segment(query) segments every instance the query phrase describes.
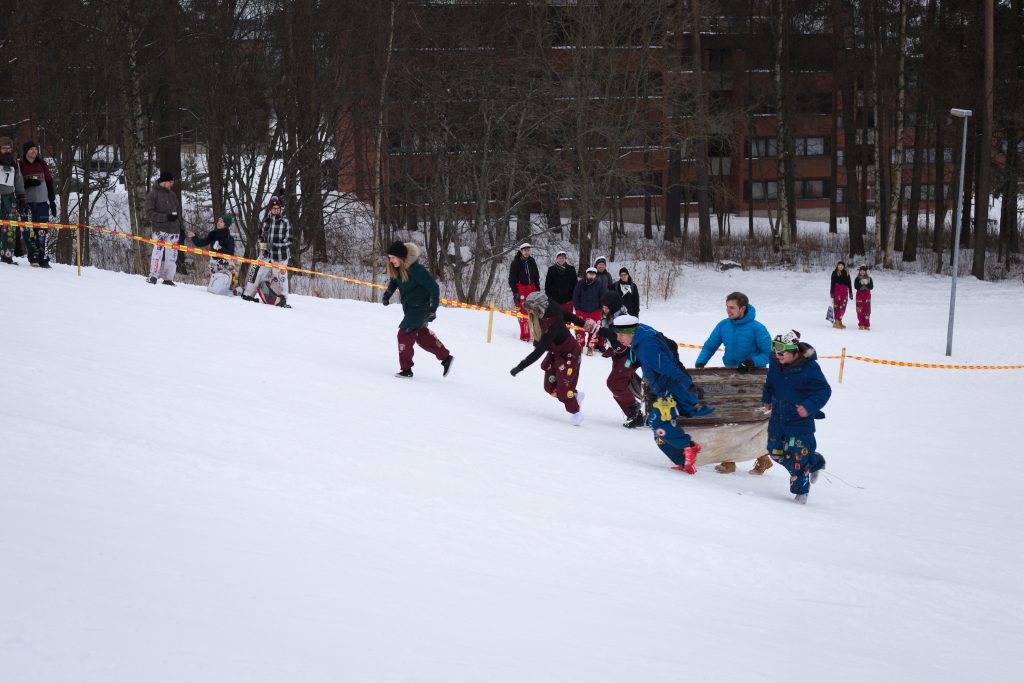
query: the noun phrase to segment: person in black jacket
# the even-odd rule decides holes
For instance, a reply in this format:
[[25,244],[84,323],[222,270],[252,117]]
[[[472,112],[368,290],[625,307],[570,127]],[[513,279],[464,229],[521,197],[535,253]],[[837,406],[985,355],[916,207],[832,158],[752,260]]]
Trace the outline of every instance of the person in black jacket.
[[[587,269],[585,277],[577,283],[573,296],[573,300],[576,316],[586,320],[592,320],[599,323],[601,315],[601,304],[604,294],[608,291],[597,278],[598,272],[596,268],[592,267]],[[594,334],[587,333],[583,330],[577,330],[577,341],[582,346],[586,346],[588,356],[592,355],[595,347],[603,351],[606,341]]]
[[509,372],[513,377],[547,353],[541,365],[544,376],[544,392],[556,396],[571,416],[571,423],[575,426],[582,424],[583,416],[580,406],[584,394],[575,390],[579,379],[580,361],[580,347],[566,326],[566,321],[597,331],[597,321],[586,321],[570,313],[565,312],[542,292],[534,292],[528,296],[524,304],[535,349]]
[[556,263],[550,266],[546,274],[544,291],[550,300],[554,302],[567,313],[573,313],[573,295],[578,279],[576,267],[567,262],[567,252],[559,251],[556,255]]
[[833,303],[834,317],[833,327],[837,329],[846,329],[841,319],[845,313],[848,301],[854,298],[854,291],[850,276],[843,261],[839,261],[831,276],[830,295]]
[[619,279],[612,289],[618,291],[622,297],[623,303],[627,310],[629,315],[638,317],[640,308],[640,300],[638,288],[633,281],[628,270],[624,267],[619,269]]
[[614,285],[611,273],[607,271],[607,260],[605,256],[600,256],[594,261],[594,266],[597,272],[597,280],[605,290],[611,289]]
[[531,255],[531,246],[528,242],[520,246],[509,268],[508,283],[511,289],[514,301],[520,313],[524,316],[519,319],[520,325],[520,341],[530,341],[529,328],[522,305],[528,295],[539,290],[539,271],[536,262]]
[[[185,233],[195,247],[209,247],[210,251],[231,256],[235,255],[235,240],[229,231],[234,219],[229,215],[223,215],[216,221],[215,228],[202,238],[196,238],[195,233],[190,230]],[[210,282],[207,289],[212,293],[225,294],[235,294],[238,286],[238,269],[234,262],[226,259],[211,257],[208,266],[210,277]],[[219,283],[225,278],[217,277],[221,273],[227,277],[228,283],[227,292]]]
[[859,269],[857,276],[854,280],[854,285],[856,292],[856,311],[858,319],[858,328],[861,330],[870,330],[870,324],[871,304],[873,285],[872,278],[868,275],[867,265],[862,265]]

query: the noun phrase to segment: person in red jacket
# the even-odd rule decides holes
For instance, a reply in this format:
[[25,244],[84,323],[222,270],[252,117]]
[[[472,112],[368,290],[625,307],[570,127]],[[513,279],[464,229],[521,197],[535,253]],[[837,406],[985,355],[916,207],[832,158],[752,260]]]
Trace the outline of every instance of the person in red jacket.
[[539,290],[540,277],[538,267],[531,255],[531,246],[528,242],[520,246],[509,268],[508,282],[512,292],[517,309],[525,316],[519,319],[521,341],[530,341],[530,331],[523,307],[523,303],[530,294]]

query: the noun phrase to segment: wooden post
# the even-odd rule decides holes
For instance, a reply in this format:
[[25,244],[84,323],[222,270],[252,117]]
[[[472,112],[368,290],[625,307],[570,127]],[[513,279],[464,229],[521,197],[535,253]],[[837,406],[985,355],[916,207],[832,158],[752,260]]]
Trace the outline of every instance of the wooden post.
[[840,368],[839,371],[838,383],[842,383],[843,379],[843,375],[845,363],[846,353],[846,347],[842,347],[841,354]]
[[82,230],[81,224],[79,223],[76,229],[76,254],[77,276],[81,277],[81,252]]
[[486,342],[491,343],[492,341],[493,323],[495,312],[494,302],[492,301],[489,306],[489,312],[488,321]]

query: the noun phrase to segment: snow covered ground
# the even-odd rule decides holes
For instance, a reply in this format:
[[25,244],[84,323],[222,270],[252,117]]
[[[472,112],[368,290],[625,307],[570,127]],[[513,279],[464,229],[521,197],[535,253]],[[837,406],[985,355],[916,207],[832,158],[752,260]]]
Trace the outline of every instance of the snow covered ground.
[[[528,350],[511,319],[498,318],[495,343],[484,344],[486,314],[445,308],[434,327],[457,356],[451,376],[443,380],[436,360],[418,351],[414,381],[395,379],[398,308],[296,296],[289,311],[207,295],[201,288],[148,286],[141,278],[88,269],[80,280],[65,266],[42,272],[0,266],[0,341],[8,360],[0,387],[4,432],[0,449],[0,670],[2,681],[62,682],[607,681],[1019,681],[1024,666],[1022,469],[1018,439],[1024,371],[978,372],[894,368],[850,361],[819,426],[819,447],[829,466],[804,508],[793,504],[780,466],[761,478],[702,469],[695,478],[672,471],[646,431],[627,431],[604,385],[608,361],[595,356],[584,361],[585,424],[573,429],[558,403],[542,393],[536,365],[513,380],[507,372]],[[899,360],[943,362],[949,279],[876,273],[874,331],[832,330],[824,320],[829,274],[717,272],[686,267],[674,299],[641,314],[679,342],[700,343],[723,312],[725,293],[745,290],[773,334],[794,326],[823,354],[840,351]],[[1024,306],[1020,285],[980,283],[961,281],[953,363],[1021,363]],[[837,361],[822,361],[827,377],[836,380]]]

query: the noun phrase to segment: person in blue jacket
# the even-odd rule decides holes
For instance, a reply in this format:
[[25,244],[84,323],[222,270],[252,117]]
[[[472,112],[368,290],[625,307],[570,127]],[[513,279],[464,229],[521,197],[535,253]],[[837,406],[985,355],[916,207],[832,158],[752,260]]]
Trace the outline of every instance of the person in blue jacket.
[[[771,355],[771,337],[766,327],[756,319],[756,309],[750,304],[747,296],[741,292],[733,292],[726,297],[726,311],[727,317],[718,323],[706,341],[695,363],[696,368],[704,368],[713,355],[724,342],[724,348],[723,366],[737,368],[742,371],[752,368],[763,368],[767,366]],[[749,474],[760,475],[773,465],[769,456],[765,454],[758,458]],[[736,471],[736,462],[726,461],[716,465],[715,470],[720,473],[731,473]]]
[[771,411],[769,423],[768,451],[774,461],[785,467],[790,474],[790,490],[798,504],[806,504],[810,485],[816,481],[820,470],[825,469],[825,459],[816,451],[815,428],[814,420],[825,418],[821,410],[831,396],[831,388],[818,365],[816,351],[809,345],[799,341],[800,333],[794,330],[775,337],[772,342],[773,354],[762,396],[764,408]]
[[676,349],[671,349],[669,340],[651,326],[640,324],[636,316],[624,315],[614,319],[612,325],[619,343],[629,348],[629,361],[632,366],[639,365],[650,390],[656,398],[647,420],[659,449],[672,461],[675,469],[691,474],[696,474],[695,461],[701,447],[684,430],[679,417],[702,417],[715,411],[700,400],[699,393],[688,374],[679,363]]

